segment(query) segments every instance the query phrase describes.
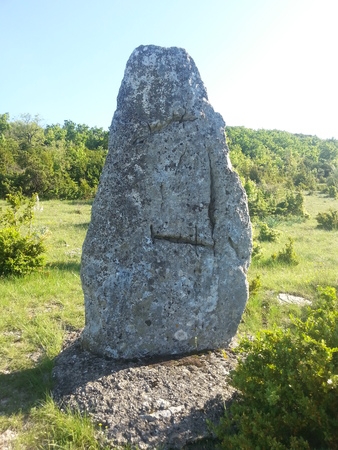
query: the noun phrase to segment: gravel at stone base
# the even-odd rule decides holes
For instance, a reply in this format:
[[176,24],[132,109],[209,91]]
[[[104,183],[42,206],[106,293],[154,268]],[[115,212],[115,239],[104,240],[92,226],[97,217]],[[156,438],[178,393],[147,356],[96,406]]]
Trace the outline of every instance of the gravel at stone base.
[[106,359],[92,354],[82,349],[80,333],[74,332],[68,335],[62,351],[56,359],[53,371],[54,386],[53,397],[61,408],[68,406],[72,409],[78,408],[82,413],[86,412],[100,431],[105,434],[107,443],[113,448],[128,443],[141,449],[181,449],[187,444],[195,442],[211,435],[207,425],[207,418],[216,424],[224,412],[224,406],[232,400],[236,392],[227,382],[227,376],[236,364],[236,358],[231,348],[224,351],[213,351],[190,355],[138,361],[118,361]]

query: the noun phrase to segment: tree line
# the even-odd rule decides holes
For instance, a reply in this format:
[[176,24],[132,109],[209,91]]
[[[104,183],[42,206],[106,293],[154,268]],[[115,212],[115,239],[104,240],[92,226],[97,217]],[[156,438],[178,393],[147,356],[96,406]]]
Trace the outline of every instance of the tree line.
[[[4,199],[9,192],[20,191],[28,197],[37,192],[40,198],[83,199],[94,197],[108,149],[108,130],[75,123],[70,120],[65,120],[63,125],[57,124],[42,126],[39,117],[25,114],[16,120],[10,120],[9,113],[0,114],[0,197]],[[232,164],[241,177],[248,196],[250,212],[252,216],[260,216],[291,213],[301,209],[301,197],[296,194],[303,190],[321,190],[333,197],[337,195],[338,181],[338,141],[334,139],[322,140],[315,136],[300,135],[276,130],[254,130],[241,127],[227,127],[226,131]]]
[[254,130],[241,127],[227,127],[227,141],[229,146],[231,162],[241,178],[248,196],[249,209],[252,217],[262,217],[270,215],[300,215],[303,207],[301,192],[305,190],[310,191],[318,190],[332,197],[337,198],[338,180],[338,140],[332,138],[324,140],[314,136],[296,134],[275,130]]
[[108,149],[108,132],[100,128],[75,123],[70,120],[65,120],[63,125],[54,124],[43,127],[38,115],[33,117],[29,114],[24,114],[18,120],[10,121],[9,113],[0,114],[0,197],[5,198],[7,194],[13,191],[21,191],[26,197],[36,193],[42,198],[49,199],[53,198],[64,199],[91,198],[95,193]]

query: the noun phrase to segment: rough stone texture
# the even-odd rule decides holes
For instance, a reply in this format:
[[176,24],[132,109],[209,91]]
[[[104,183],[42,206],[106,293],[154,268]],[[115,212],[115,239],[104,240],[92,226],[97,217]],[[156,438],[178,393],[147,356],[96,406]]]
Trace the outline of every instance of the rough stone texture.
[[225,352],[215,351],[187,356],[179,356],[154,360],[144,359],[138,362],[117,361],[94,355],[90,352],[82,350],[78,334],[74,333],[66,342],[63,350],[56,359],[53,371],[53,397],[62,409],[68,407],[89,415],[99,435],[104,435],[107,447],[117,449],[128,443],[134,448],[145,449],[181,449],[190,444],[189,450],[202,447],[191,445],[210,435],[207,420],[217,424],[224,413],[224,405],[228,405],[237,393],[227,382],[227,376],[237,363],[234,353],[229,349]]
[[152,355],[176,354],[223,347],[235,333],[248,297],[248,289],[246,275],[249,265],[252,245],[252,236],[246,196],[238,177],[231,167],[224,131],[225,124],[221,116],[215,112],[208,101],[206,91],[194,62],[184,49],[141,46],[133,52],[127,64],[110,130],[109,151],[92,208],[92,218],[83,247],[81,270],[82,284],[85,298],[86,322],[83,337],[85,347],[96,353],[115,358],[129,359]]

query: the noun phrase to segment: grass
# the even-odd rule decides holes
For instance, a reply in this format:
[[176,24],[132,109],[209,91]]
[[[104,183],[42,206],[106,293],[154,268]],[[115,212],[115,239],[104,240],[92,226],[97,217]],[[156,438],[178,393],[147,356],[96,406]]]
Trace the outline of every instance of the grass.
[[31,411],[32,425],[28,430],[23,432],[17,440],[16,444],[18,448],[28,447],[33,449],[38,447],[42,448],[77,449],[99,449],[108,448],[104,443],[104,432],[98,432],[87,416],[83,416],[78,412],[72,412],[69,410],[64,411],[59,409],[49,396],[46,400],[41,406],[34,407]]
[[[48,395],[52,386],[51,373],[54,358],[60,352],[63,339],[67,330],[78,330],[84,326],[84,303],[79,274],[81,249],[90,218],[91,202],[50,201],[42,202],[43,210],[36,213],[35,226],[47,235],[47,263],[44,269],[21,278],[0,278],[0,434],[9,429],[17,436],[13,443],[17,448],[24,449],[51,448],[90,448],[95,449],[104,448],[103,440],[98,440],[100,426],[91,424],[88,418],[65,411],[60,411]],[[283,292],[313,299],[318,285],[330,285],[338,289],[338,254],[337,249],[338,231],[326,231],[318,229],[315,217],[317,213],[326,211],[330,208],[338,209],[338,201],[318,195],[305,196],[306,207],[311,219],[280,221],[270,217],[269,223],[282,233],[276,243],[262,242],[263,256],[260,260],[254,259],[249,271],[249,279],[254,279],[259,273],[262,286],[256,295],[249,299],[239,332],[253,334],[261,328],[271,327],[274,323],[288,325],[288,316],[290,312],[298,314],[302,311],[293,305],[282,306],[277,303],[278,293]],[[284,247],[290,236],[294,239],[294,247],[300,263],[296,266],[283,265],[271,260],[271,255]],[[200,448],[213,448],[213,443],[202,442]],[[4,206],[5,202],[0,202],[0,206]]]
[[[79,273],[80,267],[81,248],[90,218],[91,204],[87,202],[72,202],[51,201],[42,203],[44,209],[36,213],[34,227],[48,235],[47,244],[47,263],[44,269],[21,278],[4,278],[0,279],[0,372],[0,432],[10,428],[18,435],[17,442],[18,448],[46,448],[46,434],[50,437],[51,446],[57,435],[55,422],[63,423],[65,415],[68,421],[64,426],[69,429],[87,429],[79,425],[79,418],[66,413],[60,416],[55,405],[54,419],[42,426],[44,413],[50,416],[53,403],[50,399],[45,403],[46,394],[52,387],[51,373],[54,358],[60,351],[65,331],[81,329],[84,325],[84,305]],[[62,448],[90,448],[70,442],[70,447],[65,447],[62,439]],[[32,441],[29,430],[41,437],[41,441]],[[41,429],[45,435],[37,434],[37,429]],[[1,202],[1,206],[5,206],[5,202]]]
[[[319,195],[305,196],[305,208],[310,215],[309,219],[302,219],[296,218],[282,221],[275,218],[267,219],[268,224],[280,232],[278,242],[260,242],[264,255],[259,259],[253,258],[248,275],[250,281],[260,274],[261,288],[258,294],[249,299],[240,328],[241,332],[254,333],[263,328],[269,328],[275,323],[282,325],[288,323],[289,314],[299,312],[299,308],[291,305],[281,306],[277,300],[278,294],[283,292],[313,300],[318,286],[334,286],[338,291],[338,253],[337,249],[338,237],[338,231],[327,231],[317,228],[317,222],[315,218],[318,213],[326,211],[330,208],[338,209],[338,201]],[[282,250],[287,243],[290,236],[294,241],[294,248],[299,261],[298,266],[282,264],[272,260],[271,256]]]

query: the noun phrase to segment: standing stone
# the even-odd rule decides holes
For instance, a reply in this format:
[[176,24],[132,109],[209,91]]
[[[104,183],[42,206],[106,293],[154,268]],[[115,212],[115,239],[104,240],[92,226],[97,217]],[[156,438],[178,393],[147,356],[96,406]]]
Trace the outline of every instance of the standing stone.
[[246,277],[252,248],[252,235],[246,196],[238,176],[233,170],[229,158],[224,129],[225,125],[221,115],[214,112],[194,61],[184,49],[140,46],[130,55],[117,99],[117,107],[110,129],[109,150],[92,210],[91,221],[83,247],[81,270],[82,285],[85,299],[86,321],[83,337],[83,345],[93,352],[110,357],[127,359],[155,355],[167,355],[221,347],[227,344],[236,332],[248,297],[248,285]]

